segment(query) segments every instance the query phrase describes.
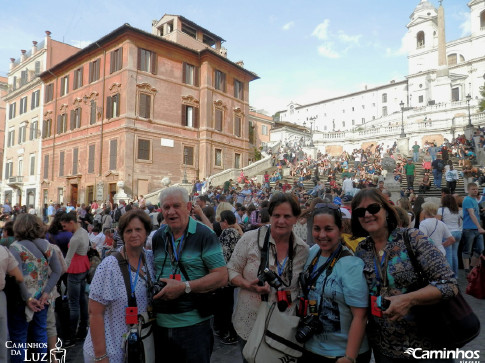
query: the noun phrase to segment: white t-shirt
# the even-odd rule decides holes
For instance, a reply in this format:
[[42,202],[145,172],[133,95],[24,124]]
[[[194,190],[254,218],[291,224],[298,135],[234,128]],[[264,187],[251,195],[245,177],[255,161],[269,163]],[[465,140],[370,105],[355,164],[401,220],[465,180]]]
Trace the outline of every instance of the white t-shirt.
[[440,221],[435,218],[427,218],[421,222],[419,226],[419,230],[429,237],[440,251],[445,255],[446,255],[445,247],[444,249],[443,245],[443,241],[452,236],[448,228],[444,223]]
[[458,213],[454,214],[446,207],[440,207],[437,214],[441,216],[442,216],[442,222],[446,224],[450,232],[457,231],[461,231],[462,229],[462,210]]

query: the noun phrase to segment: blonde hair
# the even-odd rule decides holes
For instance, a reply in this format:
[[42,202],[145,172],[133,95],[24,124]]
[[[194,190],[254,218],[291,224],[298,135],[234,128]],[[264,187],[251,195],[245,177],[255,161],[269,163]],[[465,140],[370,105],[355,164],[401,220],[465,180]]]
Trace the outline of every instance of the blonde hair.
[[232,205],[228,202],[221,202],[217,207],[216,212],[216,216],[215,218],[217,222],[220,222],[221,218],[220,216],[222,211],[229,210],[227,211],[232,211],[233,209]]
[[432,217],[436,216],[438,209],[438,205],[432,202],[426,202],[422,204],[422,210],[425,215]]

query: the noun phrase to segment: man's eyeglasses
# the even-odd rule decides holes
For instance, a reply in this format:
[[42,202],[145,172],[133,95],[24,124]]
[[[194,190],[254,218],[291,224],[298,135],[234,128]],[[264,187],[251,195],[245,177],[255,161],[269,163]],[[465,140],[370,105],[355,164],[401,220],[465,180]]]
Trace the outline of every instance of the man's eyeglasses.
[[336,210],[340,210],[340,207],[335,204],[331,203],[319,203],[315,205],[315,209],[322,209],[324,208]]
[[383,207],[378,203],[374,203],[369,205],[365,208],[357,208],[352,212],[356,217],[361,218],[365,216],[366,211],[373,215],[377,214],[381,209]]

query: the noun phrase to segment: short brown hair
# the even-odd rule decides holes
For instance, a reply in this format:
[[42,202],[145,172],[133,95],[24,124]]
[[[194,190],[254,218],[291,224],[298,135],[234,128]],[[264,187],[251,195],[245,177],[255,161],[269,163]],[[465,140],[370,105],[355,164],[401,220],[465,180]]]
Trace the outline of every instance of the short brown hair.
[[37,238],[43,238],[45,235],[46,228],[44,224],[41,219],[37,216],[32,214],[22,213],[17,216],[14,223],[13,228],[15,238],[20,241],[23,240],[27,240],[32,241]]
[[118,228],[120,236],[123,240],[123,235],[124,231],[128,225],[132,220],[136,218],[140,220],[143,225],[145,230],[146,230],[147,236],[151,233],[152,227],[151,220],[148,214],[144,210],[140,209],[133,209],[123,214],[119,221]]

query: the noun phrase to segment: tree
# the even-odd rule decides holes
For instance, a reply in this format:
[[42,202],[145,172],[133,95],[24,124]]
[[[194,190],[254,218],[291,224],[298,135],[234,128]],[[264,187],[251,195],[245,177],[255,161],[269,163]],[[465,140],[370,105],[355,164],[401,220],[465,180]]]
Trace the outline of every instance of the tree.
[[479,111],[481,112],[485,111],[485,84],[484,86],[480,87],[480,94],[482,97],[482,98],[479,103]]

